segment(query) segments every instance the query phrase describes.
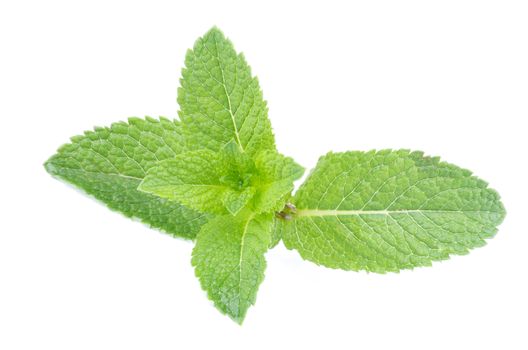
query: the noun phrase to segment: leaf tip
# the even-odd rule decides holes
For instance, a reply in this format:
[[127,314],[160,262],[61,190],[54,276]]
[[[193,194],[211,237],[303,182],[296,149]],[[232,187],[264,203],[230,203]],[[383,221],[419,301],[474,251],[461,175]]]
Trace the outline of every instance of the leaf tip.
[[223,32],[222,31],[217,25],[213,25],[207,32],[204,36],[215,35],[220,35],[224,36]]
[[54,175],[57,173],[57,169],[53,162],[52,163],[53,156],[51,157],[43,163],[43,167],[45,168],[46,172],[50,174],[50,175]]
[[245,318],[245,314],[244,316],[233,316],[229,315],[229,316],[237,325],[242,326],[243,323]]

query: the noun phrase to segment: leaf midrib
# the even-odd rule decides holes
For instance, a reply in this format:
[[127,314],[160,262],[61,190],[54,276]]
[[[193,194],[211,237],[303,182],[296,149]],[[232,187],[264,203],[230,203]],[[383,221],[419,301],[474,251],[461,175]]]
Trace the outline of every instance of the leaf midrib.
[[428,210],[422,209],[400,210],[335,210],[313,209],[298,209],[295,216],[301,217],[306,216],[304,217],[337,216],[343,216],[366,215],[386,215],[399,214],[422,213],[490,213],[499,214],[499,211],[483,210]]
[[244,250],[246,233],[247,233],[250,222],[253,220],[254,216],[255,215],[251,215],[247,220],[245,224],[244,223],[244,227],[241,239],[241,244],[239,262],[240,274],[239,283],[239,287],[241,287],[241,282],[242,266]]
[[[228,109],[232,122],[234,128],[234,132],[236,139],[236,141],[239,146],[241,151],[244,152],[244,149],[241,142],[237,125],[236,124],[236,120],[232,108],[230,94],[228,93],[224,73],[224,69],[221,62],[220,56],[218,53],[218,49],[216,37],[213,34],[213,40],[215,44],[216,58],[217,58],[221,74],[222,80],[221,84],[223,88],[227,98],[228,105]],[[236,68],[236,62],[235,65]]]

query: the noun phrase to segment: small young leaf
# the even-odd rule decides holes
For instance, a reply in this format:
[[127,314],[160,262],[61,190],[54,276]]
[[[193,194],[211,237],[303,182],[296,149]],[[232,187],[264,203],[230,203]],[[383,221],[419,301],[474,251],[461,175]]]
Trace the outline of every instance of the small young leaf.
[[290,194],[294,187],[293,182],[301,177],[304,172],[304,168],[299,165],[290,158],[273,151],[265,151],[258,154],[255,161],[255,165],[259,175],[254,182],[258,189],[255,199],[255,209],[259,212],[263,212],[278,211],[282,209],[286,201],[286,197]]
[[72,142],[61,147],[45,164],[46,170],[52,175],[72,184],[105,203],[109,208],[119,211],[128,217],[136,217],[145,223],[179,237],[193,239],[206,220],[206,216],[176,203],[136,190],[148,170],[160,160],[171,158],[183,150],[183,141],[179,122],[162,118],[158,120],[147,117],[146,119],[130,118],[128,123],[122,122],[112,124],[110,128],[97,128],[93,131],[87,131],[84,135],[73,137]]
[[244,211],[235,216],[218,216],[203,226],[197,237],[196,245],[193,251],[192,264],[203,288],[219,310],[228,315],[238,323],[242,323],[249,307],[255,303],[258,288],[264,277],[264,272],[266,265],[264,254],[267,250],[270,243],[272,220],[271,214],[263,214],[255,216],[252,212]]
[[451,254],[465,254],[469,249],[485,245],[485,239],[493,236],[505,213],[498,194],[487,187],[485,182],[475,177],[468,171],[416,152],[386,150],[377,152],[359,152],[331,153],[321,158],[310,176],[297,192],[294,199],[297,210],[293,220],[283,222],[283,240],[288,248],[298,250],[303,258],[328,267],[350,270],[366,270],[380,273],[428,265],[435,260],[447,259]]
[[184,126],[185,135],[191,149],[207,148],[217,152],[228,142],[234,139],[241,150],[253,156],[261,150],[275,149],[274,138],[267,115],[267,107],[262,95],[257,79],[252,77],[250,68],[241,54],[237,54],[232,44],[222,33],[219,29],[213,28],[202,37],[197,40],[193,49],[187,52],[185,63],[186,67],[182,72],[181,86],[178,90],[178,102],[181,108],[180,116]]
[[222,215],[228,212],[235,215],[251,201],[251,208],[257,213],[270,212],[283,207],[286,196],[293,190],[293,181],[301,176],[304,170],[291,159],[283,156],[273,151],[267,151],[258,154],[254,163],[247,154],[241,152],[234,143],[230,142],[218,152],[205,149],[183,153],[173,158],[161,162],[150,170],[138,189],[168,199],[177,201],[188,207],[201,211]]
[[159,162],[157,166],[152,168],[139,186],[139,190],[168,199],[177,201],[188,207],[204,212],[219,214],[230,213],[234,215],[247,204],[254,194],[255,190],[249,183],[254,170],[251,160],[242,154],[234,155],[228,148],[218,152],[202,149],[183,153],[165,161]]

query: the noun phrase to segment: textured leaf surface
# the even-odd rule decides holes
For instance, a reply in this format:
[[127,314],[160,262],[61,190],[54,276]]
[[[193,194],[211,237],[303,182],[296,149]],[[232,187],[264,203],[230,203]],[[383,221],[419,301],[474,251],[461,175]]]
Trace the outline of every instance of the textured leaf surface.
[[143,191],[165,198],[177,201],[188,207],[201,211],[222,214],[229,212],[235,214],[248,203],[256,190],[249,186],[251,175],[255,172],[252,168],[252,162],[241,153],[238,158],[225,151],[215,152],[204,149],[196,151],[187,152],[161,162],[155,167],[150,170],[139,188]]
[[286,196],[290,194],[293,188],[293,181],[301,176],[304,170],[290,158],[282,156],[274,151],[267,151],[257,154],[255,163],[246,153],[241,152],[234,143],[229,143],[218,152],[205,149],[183,153],[165,161],[160,162],[150,170],[140,186],[140,190],[165,198],[177,201],[188,207],[204,212],[208,212],[216,214],[224,214],[228,212],[235,215],[251,201],[251,209],[258,213],[267,212],[282,209]]
[[196,245],[193,251],[192,264],[203,288],[219,310],[228,315],[238,323],[242,322],[249,307],[255,303],[258,288],[264,277],[264,272],[266,265],[264,254],[269,246],[272,223],[271,214],[254,216],[250,212],[243,211],[237,216],[218,216],[203,226],[197,237]]
[[273,224],[271,234],[271,241],[270,239],[269,249],[273,248],[281,241],[282,237],[282,232],[284,225],[284,220],[279,218],[275,216],[273,219]]
[[297,164],[290,158],[273,151],[265,151],[257,155],[255,165],[259,175],[254,182],[254,186],[258,188],[254,207],[257,212],[268,212],[281,210],[294,187],[293,182],[301,177],[304,172],[304,168]]
[[416,152],[386,150],[377,152],[353,152],[329,154],[321,158],[313,172],[297,192],[294,199],[298,211],[293,221],[284,221],[283,239],[287,247],[297,249],[303,258],[328,267],[350,270],[364,270],[382,273],[421,266],[431,265],[431,261],[446,259],[452,254],[466,254],[469,249],[485,245],[485,239],[496,234],[496,228],[503,220],[505,212],[497,193],[487,187],[487,183],[475,177],[468,171]]
[[180,106],[180,116],[184,126],[185,134],[191,149],[208,148],[212,150],[220,150],[227,142],[234,139],[242,150],[252,155],[262,150],[275,148],[273,135],[267,115],[267,107],[262,95],[257,79],[251,75],[251,71],[243,56],[235,51],[231,42],[217,29],[213,28],[195,43],[193,50],[188,51],[185,62],[186,67],[182,72],[181,87],[178,91],[178,102]]
[[128,123],[121,122],[113,124],[108,128],[97,128],[80,136],[72,137],[72,142],[61,147],[44,165],[49,173],[74,185],[103,202],[109,207],[131,217],[135,217],[152,226],[177,236],[193,239],[206,220],[205,216],[175,203],[136,190],[148,170],[159,161],[173,157],[183,150],[181,127],[177,121],[172,121],[163,118],[159,120],[151,118],[144,119],[130,118]]

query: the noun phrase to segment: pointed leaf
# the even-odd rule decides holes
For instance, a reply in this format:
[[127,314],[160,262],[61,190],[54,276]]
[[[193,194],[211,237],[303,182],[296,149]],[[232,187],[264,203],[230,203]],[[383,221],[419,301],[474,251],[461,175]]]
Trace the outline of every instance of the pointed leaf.
[[264,256],[270,242],[270,233],[272,225],[272,214],[252,216],[255,215],[246,211],[236,216],[220,216],[213,219],[201,229],[197,237],[196,245],[193,251],[192,264],[194,266],[202,287],[218,309],[229,316],[238,323],[242,323],[249,307],[255,303],[258,288],[264,277],[266,262]]
[[377,152],[359,152],[331,153],[321,158],[310,176],[297,192],[294,199],[297,210],[293,220],[284,222],[283,239],[288,248],[298,250],[303,258],[328,267],[350,270],[364,270],[376,272],[398,271],[402,269],[430,265],[432,261],[446,259],[453,254],[466,254],[468,250],[485,244],[485,239],[493,236],[505,213],[498,194],[487,187],[487,183],[471,175],[471,172],[416,152],[386,150]]
[[129,217],[135,217],[152,226],[177,236],[192,239],[207,219],[204,215],[184,207],[179,204],[136,190],[148,170],[160,160],[173,157],[184,149],[180,123],[162,118],[158,120],[146,117],[146,119],[130,118],[128,123],[122,122],[113,124],[108,128],[97,128],[80,136],[73,137],[72,142],[61,147],[45,164],[46,170],[54,176],[72,184],[103,202],[110,208],[118,211]]
[[233,138],[241,150],[253,155],[262,150],[274,149],[274,138],[267,115],[267,107],[262,95],[257,79],[252,76],[250,68],[241,54],[237,54],[232,44],[217,28],[213,28],[195,43],[193,50],[188,51],[185,62],[186,67],[182,72],[181,87],[178,91],[178,102],[181,108],[180,116],[183,123],[186,137],[191,149],[206,148],[217,151]]

